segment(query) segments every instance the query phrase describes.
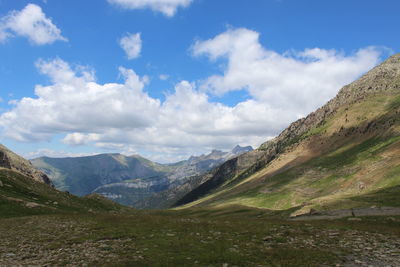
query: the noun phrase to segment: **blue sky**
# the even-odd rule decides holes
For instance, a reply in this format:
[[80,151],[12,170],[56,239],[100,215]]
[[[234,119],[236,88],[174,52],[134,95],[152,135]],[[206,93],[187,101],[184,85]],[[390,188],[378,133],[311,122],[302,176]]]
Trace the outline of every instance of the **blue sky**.
[[[79,155],[106,152],[138,153],[161,162],[173,161],[209,151],[213,148],[228,149],[237,144],[255,146],[276,135],[291,122],[305,115],[334,96],[341,87],[355,79],[393,53],[399,52],[400,38],[398,33],[400,2],[393,0],[372,1],[360,0],[345,1],[281,0],[156,0],[130,0],[64,1],[56,0],[16,1],[0,0],[0,112],[1,142],[13,150],[27,157]],[[136,35],[137,41],[127,38],[128,47],[137,49],[130,58],[121,45],[121,38]],[[38,96],[37,84],[44,88]]]

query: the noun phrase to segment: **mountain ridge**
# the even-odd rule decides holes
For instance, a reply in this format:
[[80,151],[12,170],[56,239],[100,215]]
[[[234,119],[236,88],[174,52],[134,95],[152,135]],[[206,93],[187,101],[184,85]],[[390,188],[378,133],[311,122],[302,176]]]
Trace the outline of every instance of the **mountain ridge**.
[[117,153],[111,153],[88,156],[59,158],[43,157],[37,158],[32,160],[33,165],[47,173],[54,182],[58,189],[82,196],[91,193],[98,193],[122,204],[137,207],[142,207],[142,204],[135,204],[139,201],[150,196],[154,193],[159,193],[172,187],[178,186],[188,182],[189,177],[201,174],[221,164],[227,160],[241,153],[252,150],[250,146],[245,147],[237,146],[229,152],[214,150],[211,153],[198,156],[192,156],[187,160],[169,164],[160,164],[147,159],[139,155],[132,155],[128,156]]
[[10,150],[6,147],[0,143],[0,168],[12,170],[20,173],[25,176],[29,177],[36,181],[47,184],[52,186],[53,185],[51,181],[48,176],[34,167],[31,162],[23,158]]
[[[252,152],[244,154],[221,165],[212,176],[207,178],[201,185],[185,196],[174,205],[179,206],[198,200],[214,191],[222,191],[239,183],[266,167],[284,152],[297,144],[305,145],[302,141],[310,138],[322,143],[328,140],[318,140],[318,135],[331,134],[332,140],[337,139],[330,143],[330,149],[341,147],[344,141],[349,141],[352,136],[360,135],[366,140],[369,135],[373,136],[379,127],[382,132],[397,123],[398,111],[391,112],[371,107],[371,112],[379,113],[383,118],[376,118],[364,110],[355,118],[348,117],[346,111],[369,101],[374,104],[372,99],[381,97],[380,101],[394,101],[388,105],[394,109],[399,106],[399,99],[398,95],[400,86],[400,53],[391,57],[383,63],[364,75],[358,80],[342,88],[337,95],[323,106],[305,117],[294,122],[279,135],[275,138],[262,144],[259,148]],[[291,162],[276,171],[276,175],[307,161],[324,151],[318,151],[318,147],[314,144],[314,155],[310,154],[307,156],[303,153],[293,157]],[[335,122],[326,121],[335,116],[340,116],[339,112],[344,114],[340,121],[343,125],[335,125]],[[238,165],[238,161],[246,162],[246,164]],[[247,162],[244,157],[249,157]],[[357,139],[352,141],[356,143]]]

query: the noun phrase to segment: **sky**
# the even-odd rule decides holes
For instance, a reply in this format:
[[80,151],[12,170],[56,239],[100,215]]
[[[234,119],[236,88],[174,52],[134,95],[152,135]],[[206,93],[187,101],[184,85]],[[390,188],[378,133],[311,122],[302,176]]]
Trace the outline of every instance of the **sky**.
[[229,150],[238,144],[256,147],[277,135],[292,122],[310,113],[336,95],[341,87],[353,81],[391,55],[400,51],[399,17],[400,2],[396,0],[196,0],[100,0],[92,1],[70,0],[0,0],[0,142],[24,157],[33,158],[41,156],[60,157],[90,155],[100,153],[138,154],[159,162],[173,162],[216,149]]

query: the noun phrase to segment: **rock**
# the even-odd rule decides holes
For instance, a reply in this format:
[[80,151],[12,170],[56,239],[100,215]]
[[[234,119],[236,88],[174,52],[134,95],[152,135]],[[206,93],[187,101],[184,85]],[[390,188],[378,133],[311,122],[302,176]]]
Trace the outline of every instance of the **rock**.
[[26,207],[31,208],[35,208],[40,206],[40,204],[33,202],[29,202],[25,204]]
[[3,187],[3,184],[1,180],[0,181],[0,187]]
[[317,215],[320,213],[318,211],[312,208],[311,208],[309,212],[309,215]]
[[398,221],[396,219],[392,217],[388,217],[387,220],[394,222]]
[[359,183],[358,181],[358,189],[359,191],[363,191],[364,190],[366,186],[365,183],[360,181]]
[[349,221],[362,221],[362,219],[360,218],[355,217],[352,217],[347,219]]
[[222,267],[228,267],[228,263],[224,263],[223,262]]
[[267,236],[263,238],[263,241],[268,242],[270,242],[274,240],[272,236]]

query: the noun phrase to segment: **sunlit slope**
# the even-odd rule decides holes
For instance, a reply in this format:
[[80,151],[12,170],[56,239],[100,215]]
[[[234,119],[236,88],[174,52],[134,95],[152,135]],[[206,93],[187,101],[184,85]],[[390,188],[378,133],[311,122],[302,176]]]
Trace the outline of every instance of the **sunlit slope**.
[[395,195],[400,191],[400,55],[395,55],[352,84],[343,88],[338,95],[324,106],[307,117],[292,124],[275,139],[262,145],[258,151],[264,152],[250,168],[236,175],[219,186],[208,191],[208,195],[184,206],[224,206],[234,204],[280,210],[298,207],[298,213],[307,212],[310,208],[321,209],[337,209],[372,205],[400,206],[400,196]]

